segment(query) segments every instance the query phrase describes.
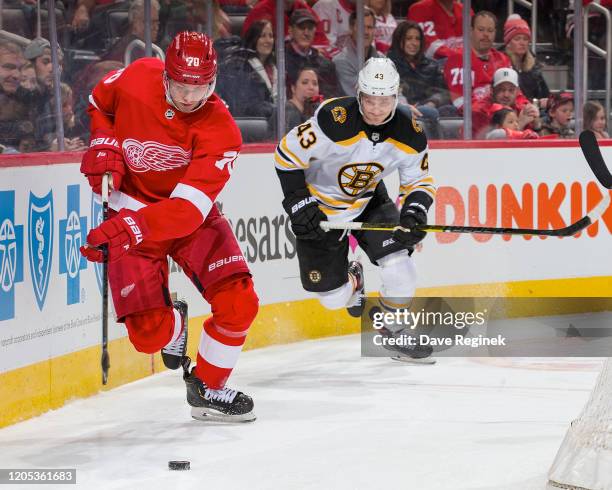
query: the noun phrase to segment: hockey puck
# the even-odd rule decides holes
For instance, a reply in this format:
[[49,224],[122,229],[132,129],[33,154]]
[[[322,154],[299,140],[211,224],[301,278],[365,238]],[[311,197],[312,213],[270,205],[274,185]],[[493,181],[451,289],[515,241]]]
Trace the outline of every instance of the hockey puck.
[[190,468],[190,461],[170,461],[169,460],[168,465],[169,470],[176,470],[180,471],[185,470],[189,470]]

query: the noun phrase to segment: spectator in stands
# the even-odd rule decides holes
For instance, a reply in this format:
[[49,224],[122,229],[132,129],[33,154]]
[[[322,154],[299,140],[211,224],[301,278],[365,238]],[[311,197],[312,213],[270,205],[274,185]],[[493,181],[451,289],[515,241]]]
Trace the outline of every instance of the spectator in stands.
[[285,54],[287,78],[297,79],[298,72],[302,67],[307,66],[315,68],[319,76],[319,91],[326,98],[337,97],[340,93],[335,68],[332,62],[322,55],[317,49],[312,46],[317,21],[311,11],[304,9],[296,9],[290,17],[289,38],[285,44]]
[[[144,8],[145,0],[132,0],[128,13],[128,23],[129,25],[127,33],[115,43],[102,58],[105,60],[111,60],[124,62],[127,47],[133,40],[139,40],[144,42],[145,34],[145,13]],[[151,40],[155,43],[157,39],[159,30],[159,15],[160,5],[158,0],[151,0]],[[131,50],[131,60],[139,59],[145,56],[145,51],[144,47],[137,46]]]
[[290,76],[288,81],[291,97],[287,100],[285,110],[286,131],[288,131],[298,125],[308,120],[312,115],[322,100],[319,90],[318,76],[316,70],[312,67],[305,66],[298,71],[296,76]]
[[504,25],[504,39],[505,47],[504,51],[510,59],[513,67],[519,74],[519,85],[521,90],[526,97],[531,100],[536,99],[544,99],[548,98],[550,92],[547,84],[542,74],[542,65],[536,58],[529,48],[529,43],[531,39],[531,32],[529,26],[526,21],[517,14],[512,14],[506,21]]
[[518,74],[513,68],[500,68],[494,74],[491,91],[491,95],[483,99],[473,99],[472,103],[473,105],[473,135],[480,137],[484,136],[486,130],[491,120],[492,112],[498,104],[499,105],[513,109],[518,115],[518,130],[531,129],[538,132],[541,129],[542,125],[538,108],[530,102],[522,93],[518,85]]
[[572,93],[566,92],[555,93],[550,95],[547,104],[547,113],[542,125],[541,135],[556,135],[560,138],[571,138],[575,137],[575,132],[570,126],[570,122],[572,118],[574,106]]
[[409,7],[407,18],[419,24],[423,30],[425,38],[425,55],[430,58],[446,58],[459,52],[463,42],[463,4],[457,0],[420,0]]
[[[350,37],[349,18],[350,14],[355,11],[355,0],[318,0],[313,4],[313,9],[322,23],[324,33],[328,40],[331,47],[340,50],[345,46],[346,42]],[[332,51],[332,55],[338,53]]]
[[[88,148],[86,142],[88,132],[86,126],[83,126],[81,122],[76,119],[74,111],[73,94],[72,88],[65,83],[61,83],[61,101],[63,123],[65,151],[83,151]],[[57,138],[52,140],[50,147],[51,151],[58,151],[58,145]]]
[[605,111],[604,107],[599,102],[593,101],[587,101],[583,107],[583,119],[584,129],[593,131],[597,139],[606,139],[610,137],[606,130],[607,123]]
[[391,13],[391,0],[366,0],[366,5],[370,7],[375,15],[375,23],[376,27],[374,37],[375,46],[377,50],[383,54],[387,54],[392,42],[392,36],[397,26],[397,22]]
[[[165,50],[177,33],[187,30],[203,32],[207,31],[207,2],[199,0],[163,0],[168,3],[166,6],[163,1],[160,12],[160,20],[162,27],[163,39],[158,43]],[[212,37],[215,41],[220,38],[226,38],[230,36],[230,19],[222,9],[217,0],[212,0],[213,16]]]
[[120,69],[124,67],[122,62],[112,61],[101,61],[87,66],[77,81],[74,85],[74,109],[76,120],[76,124],[86,130],[82,135],[83,141],[89,141],[89,129],[90,117],[88,113],[89,101],[89,96],[97,83],[109,73]]
[[25,89],[20,85],[22,77],[21,70],[25,62],[23,56],[21,46],[9,41],[0,40],[0,144],[6,148],[2,153],[16,152],[19,144],[19,134],[23,132],[24,128],[32,131],[33,127],[29,120],[29,111],[24,99]]
[[[276,0],[259,0],[258,2],[249,13],[244,22],[242,30],[242,37],[245,38],[248,30],[255,21],[265,19],[271,21],[274,28],[276,15]],[[314,13],[312,9],[308,4],[301,0],[284,0],[285,20],[285,28],[284,37],[288,34],[289,19],[294,10],[301,9],[307,9]],[[322,23],[315,12],[315,17],[317,20],[317,27],[315,34],[313,45],[318,48],[328,46],[329,42],[324,32]]]
[[36,73],[34,65],[29,61],[22,66],[21,71],[21,80],[20,85],[27,91],[31,91],[35,90],[36,86]]
[[[507,55],[493,48],[493,42],[495,38],[497,19],[493,13],[486,11],[480,11],[471,20],[471,43],[472,49],[471,60],[473,77],[472,78],[472,98],[478,100],[483,99],[489,96],[494,73],[500,67],[511,67],[511,62]],[[463,105],[463,48],[449,57],[444,68],[444,78],[449,89],[453,103],[458,110],[462,113]]]
[[[56,123],[55,108],[53,96],[54,82],[53,67],[51,59],[51,46],[48,40],[41,38],[36,38],[27,45],[24,52],[25,58],[33,64],[36,72],[36,89],[30,93],[28,100],[31,119],[33,125],[37,151],[48,151],[52,140],[56,138]],[[63,54],[58,45],[59,63],[60,74],[63,70]]]
[[231,53],[219,72],[219,80],[218,85],[220,94],[228,104],[233,115],[245,117],[265,117],[272,125],[277,96],[277,82],[278,76],[273,52],[274,44],[274,38],[271,21],[267,20],[257,20],[249,27],[244,40],[244,48]]
[[[351,96],[355,94],[358,75],[360,68],[358,60],[357,47],[357,37],[358,31],[356,23],[356,11],[349,16],[350,36],[350,40],[340,53],[335,56],[332,60],[335,66],[338,80],[343,94]],[[373,11],[367,7],[364,7],[364,61],[372,57],[384,57],[374,48],[373,43],[375,28],[375,17]]]
[[398,26],[394,33],[391,47],[388,56],[396,65],[401,80],[401,93],[409,104],[414,105],[423,116],[423,120],[429,137],[435,138],[439,133],[439,113],[438,108],[444,107],[444,114],[449,115],[455,113],[454,108],[450,103],[450,96],[441,72],[436,62],[424,56],[423,31],[417,23],[410,21],[403,21]]
[[537,133],[530,129],[519,130],[519,117],[514,109],[497,104],[492,107],[491,129],[486,135],[485,139],[536,139],[539,137]]
[[95,7],[101,5],[105,5],[114,3],[114,0],[77,0],[71,24],[73,29],[76,31],[84,31],[89,27],[91,19],[92,12]]

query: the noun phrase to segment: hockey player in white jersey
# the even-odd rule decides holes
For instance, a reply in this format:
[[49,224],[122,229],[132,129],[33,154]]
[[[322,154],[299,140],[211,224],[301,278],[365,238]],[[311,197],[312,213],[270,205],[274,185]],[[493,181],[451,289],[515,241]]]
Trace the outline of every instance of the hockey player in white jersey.
[[[284,195],[283,206],[290,219],[296,242],[302,284],[305,290],[315,293],[322,304],[329,309],[347,308],[350,315],[359,317],[363,312],[364,300],[363,268],[358,261],[348,262],[348,238],[336,229],[325,233],[319,225],[324,220],[344,222],[357,221],[396,223],[411,231],[380,232],[376,231],[361,231],[352,233],[371,262],[379,267],[382,283],[380,294],[383,306],[389,309],[407,307],[415,292],[416,272],[411,255],[415,247],[427,233],[412,229],[417,225],[427,223],[427,212],[435,197],[434,181],[429,172],[427,139],[421,127],[406,109],[398,109],[399,76],[392,61],[385,58],[370,58],[359,73],[357,96],[332,99],[324,102],[311,119],[291,130],[278,144],[275,154],[275,164]],[[400,212],[387,194],[383,178],[395,171],[399,172],[401,208]],[[428,356],[432,349],[397,347],[404,354],[417,357]]]

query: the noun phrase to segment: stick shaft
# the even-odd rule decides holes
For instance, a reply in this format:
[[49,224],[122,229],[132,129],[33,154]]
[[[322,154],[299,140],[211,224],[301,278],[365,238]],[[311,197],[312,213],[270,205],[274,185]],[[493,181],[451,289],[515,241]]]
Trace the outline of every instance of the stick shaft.
[[[102,354],[101,358],[102,378],[102,384],[106,386],[108,378],[108,373],[110,366],[110,361],[108,351],[108,248],[106,245],[103,250],[104,256],[104,260],[102,264]],[[101,193],[102,201],[102,218],[104,222],[108,219],[109,207],[110,181],[112,179],[108,173],[103,176]]]
[[[611,198],[607,192],[595,208],[582,218],[566,227],[558,229],[547,230],[520,228],[475,227],[467,226],[443,225],[421,225],[416,227],[420,231],[442,233],[448,232],[453,233],[474,233],[481,234],[514,235],[557,236],[572,236],[595,222],[606,210],[609,207]],[[410,231],[394,223],[383,223],[351,222],[347,223],[322,221],[321,228],[327,231],[332,229],[341,230],[364,231],[384,231],[391,232],[397,230]]]

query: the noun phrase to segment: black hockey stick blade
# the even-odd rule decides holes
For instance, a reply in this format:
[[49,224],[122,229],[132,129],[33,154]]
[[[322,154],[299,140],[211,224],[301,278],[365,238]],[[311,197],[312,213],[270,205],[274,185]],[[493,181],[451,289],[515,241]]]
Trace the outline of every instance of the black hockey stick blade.
[[602,155],[594,133],[588,129],[580,133],[579,140],[580,146],[586,160],[600,184],[608,189],[612,189],[612,175],[605,162]]

